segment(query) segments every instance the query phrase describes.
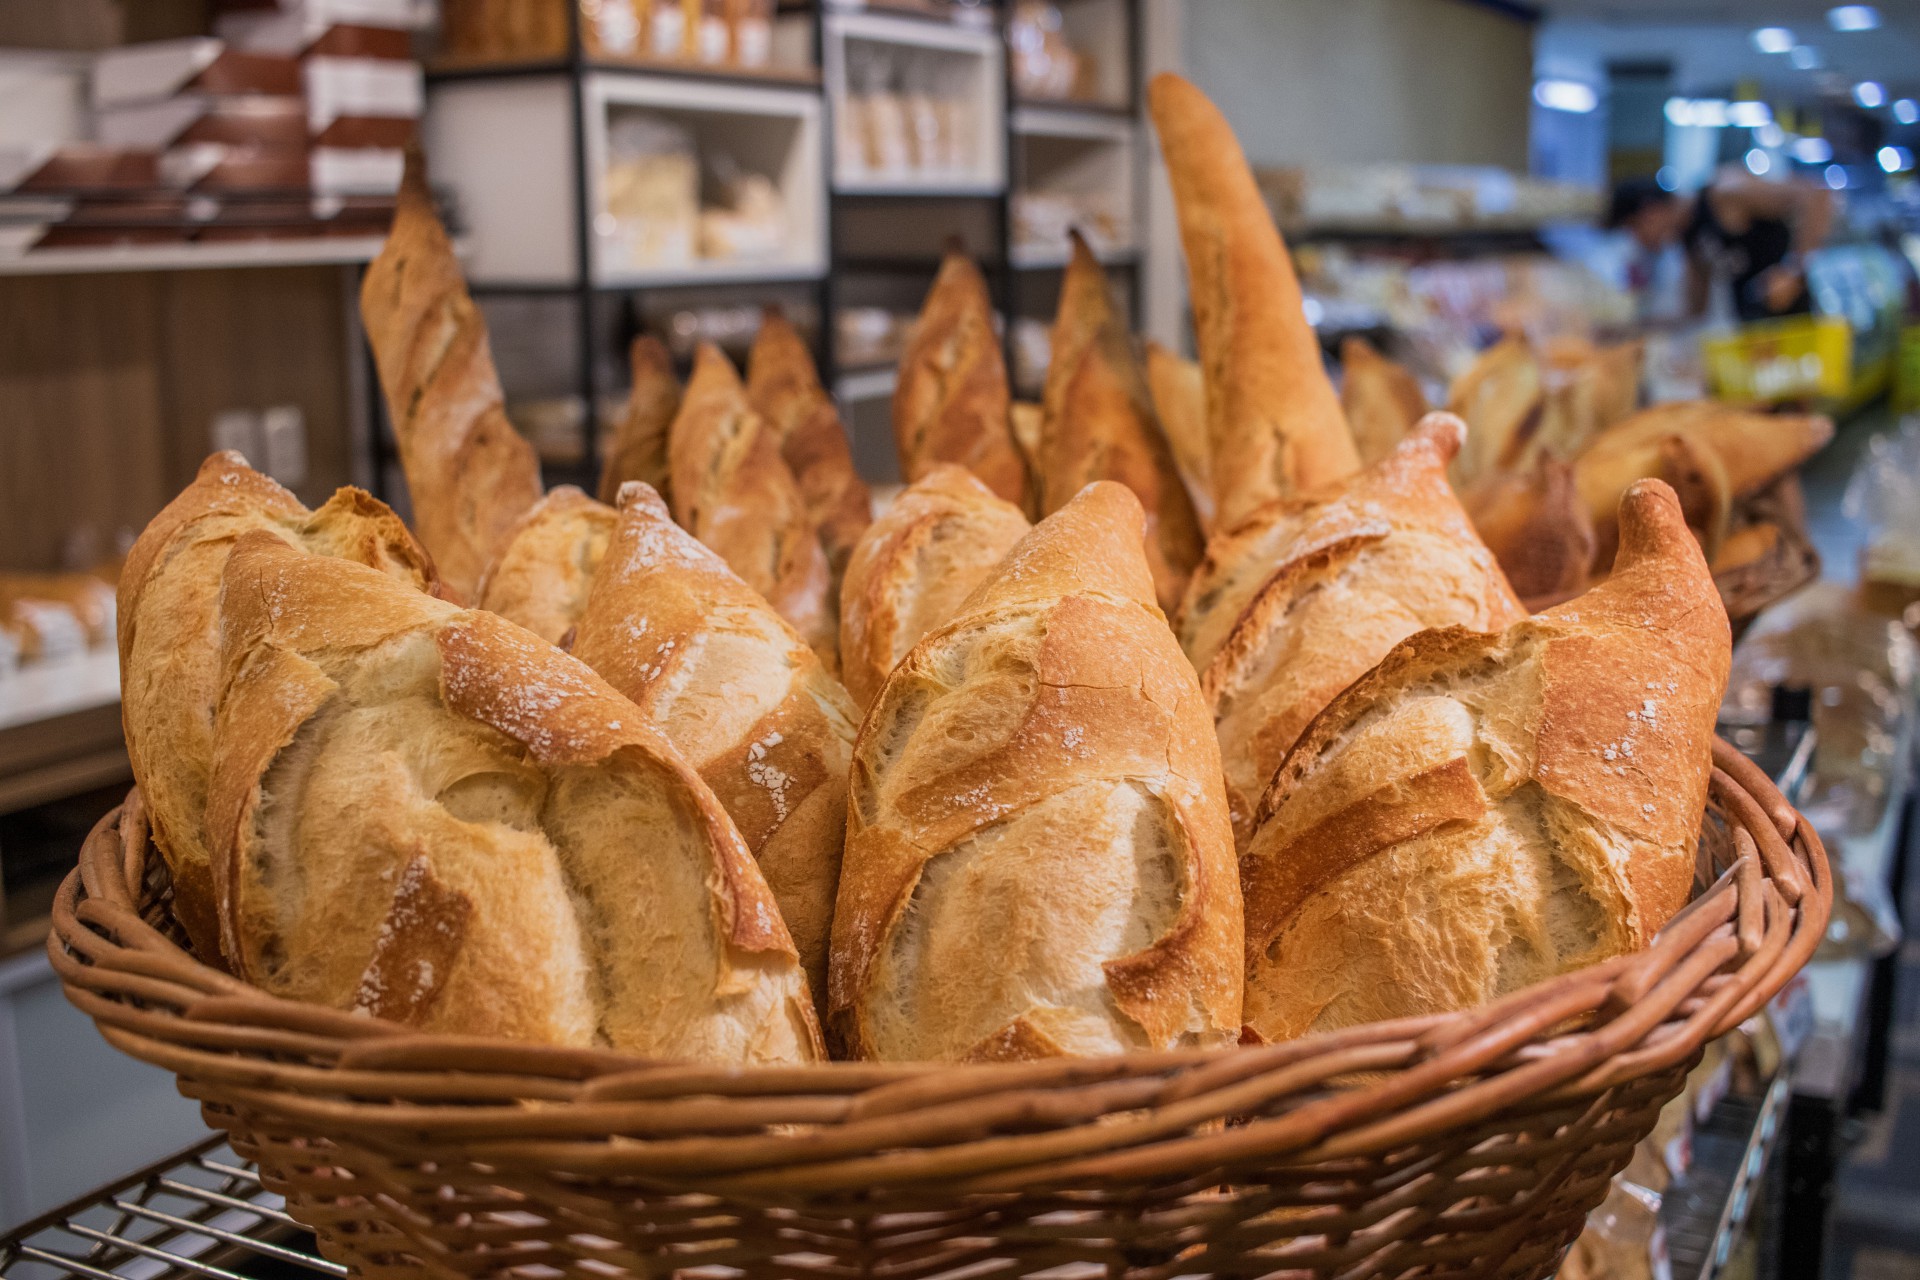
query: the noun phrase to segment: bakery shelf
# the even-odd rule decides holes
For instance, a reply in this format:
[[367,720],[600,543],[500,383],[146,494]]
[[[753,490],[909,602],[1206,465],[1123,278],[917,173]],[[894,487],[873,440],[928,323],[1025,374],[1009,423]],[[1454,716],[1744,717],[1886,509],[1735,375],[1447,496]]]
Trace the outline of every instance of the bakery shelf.
[[[584,71],[679,78],[698,82],[756,86],[818,87],[820,80],[819,68],[809,66],[771,66],[755,69],[694,63],[604,57],[584,61]],[[570,64],[563,58],[501,60],[497,59],[445,58],[427,64],[425,75],[429,84],[564,75],[570,70]]]
[[843,373],[835,384],[836,396],[844,403],[879,400],[892,396],[898,384],[898,368],[891,366],[880,366],[861,371]]
[[1660,1219],[1665,1231],[1673,1280],[1717,1280],[1749,1220],[1760,1187],[1782,1133],[1791,1087],[1783,1072],[1758,1098],[1730,1095],[1722,1100],[1692,1138],[1692,1163],[1683,1179],[1668,1189],[1663,1198]]
[[877,171],[843,137],[837,137],[833,158],[833,190],[839,194],[935,196],[993,196],[1005,190],[1007,145],[1003,46],[998,31],[872,12],[827,12],[822,19],[821,41],[825,91],[843,136],[866,117],[860,103],[865,95],[880,99],[916,91],[960,106],[952,115],[970,131],[970,153],[962,164],[923,174],[899,171],[894,165]]
[[0,276],[44,275],[198,269],[202,270],[323,265],[351,265],[369,262],[379,251],[385,237],[317,237],[296,239],[128,245],[29,251],[19,255],[0,257]]
[[925,197],[970,198],[998,196],[1005,191],[1002,181],[956,182],[944,177],[917,178],[909,176],[867,175],[849,175],[835,177],[834,194],[839,195],[878,197]]
[[1069,104],[1018,104],[1011,113],[1011,130],[1018,136],[1083,139],[1131,145],[1136,138],[1137,128],[1131,114],[1123,109],[1109,110]]
[[614,292],[636,289],[690,288],[711,285],[802,282],[817,281],[825,272],[824,264],[815,262],[783,263],[748,261],[708,260],[677,269],[647,270],[608,270],[597,273],[595,283],[596,290]]
[[[1070,254],[1066,246],[1022,246],[1016,245],[1010,255],[1011,266],[1018,271],[1051,271],[1064,269],[1068,263]],[[1140,258],[1138,251],[1131,247],[1102,248],[1094,245],[1095,257],[1108,268],[1130,268],[1138,265]]]

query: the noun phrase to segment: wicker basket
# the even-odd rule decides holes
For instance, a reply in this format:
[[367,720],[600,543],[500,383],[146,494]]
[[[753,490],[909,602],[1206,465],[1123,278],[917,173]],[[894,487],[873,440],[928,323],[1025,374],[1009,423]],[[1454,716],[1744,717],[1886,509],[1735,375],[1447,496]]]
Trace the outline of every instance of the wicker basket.
[[57,903],[50,952],[70,998],[126,1053],[169,1070],[318,1236],[323,1252],[362,1275],[977,1277],[1367,1276],[1547,1277],[1705,1044],[1757,1011],[1814,951],[1831,906],[1830,872],[1817,836],[1750,762],[1719,743],[1705,848],[1726,871],[1643,952],[1537,985],[1481,1010],[1366,1026],[1271,1047],[981,1066],[844,1064],[752,1070],[649,1063],[620,1054],[421,1034],[377,1020],[279,1000],[197,962],[182,949],[137,793],[93,832]]

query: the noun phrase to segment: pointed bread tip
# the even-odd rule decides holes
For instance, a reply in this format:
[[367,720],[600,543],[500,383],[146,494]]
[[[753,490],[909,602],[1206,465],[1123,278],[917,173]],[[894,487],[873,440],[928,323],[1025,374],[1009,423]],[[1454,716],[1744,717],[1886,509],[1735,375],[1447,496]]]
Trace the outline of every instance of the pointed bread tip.
[[1443,465],[1452,461],[1464,445],[1468,430],[1467,424],[1458,415],[1444,411],[1432,411],[1421,417],[1407,437],[1407,441],[1424,441],[1440,454]]
[[1699,554],[1694,536],[1687,526],[1682,507],[1674,490],[1663,480],[1648,478],[1633,482],[1623,494],[1619,508],[1620,542],[1614,567],[1616,575],[1644,560],[1664,559],[1683,549],[1690,549]]

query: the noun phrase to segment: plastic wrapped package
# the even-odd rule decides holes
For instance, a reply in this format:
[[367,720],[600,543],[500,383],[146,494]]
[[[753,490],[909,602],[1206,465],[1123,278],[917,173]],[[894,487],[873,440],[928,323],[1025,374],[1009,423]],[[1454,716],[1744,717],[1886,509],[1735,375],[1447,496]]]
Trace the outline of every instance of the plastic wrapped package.
[[1010,18],[1008,39],[1011,50],[1014,87],[1018,97],[1058,100],[1072,98],[1085,79],[1083,55],[1070,45],[1064,33],[1064,17],[1059,5],[1041,0],[1020,0]]
[[699,254],[704,259],[758,261],[778,257],[786,243],[788,230],[785,204],[771,179],[764,175],[749,173],[732,177],[721,184],[726,194],[726,204],[702,210],[699,216]]
[[642,19],[634,0],[580,0],[581,35],[587,54],[596,57],[629,57],[642,53]]
[[774,0],[729,0],[730,10],[729,22],[731,34],[731,61],[741,67],[751,69],[763,68],[770,64],[772,55]]
[[608,132],[609,159],[605,179],[605,211],[612,221],[601,230],[607,258],[634,268],[673,268],[693,262],[700,215],[698,163],[691,137],[685,130],[660,117],[638,112],[622,112],[613,119]]
[[1846,517],[1865,526],[1866,538],[1860,553],[1860,579],[1870,607],[1898,618],[1920,599],[1920,415],[1904,419],[1899,430],[1873,438],[1849,482],[1841,509]]
[[1664,1233],[1658,1218],[1660,1196],[1617,1177],[1606,1200],[1589,1214],[1585,1230],[1575,1243],[1558,1273],[1558,1280],[1672,1280]]

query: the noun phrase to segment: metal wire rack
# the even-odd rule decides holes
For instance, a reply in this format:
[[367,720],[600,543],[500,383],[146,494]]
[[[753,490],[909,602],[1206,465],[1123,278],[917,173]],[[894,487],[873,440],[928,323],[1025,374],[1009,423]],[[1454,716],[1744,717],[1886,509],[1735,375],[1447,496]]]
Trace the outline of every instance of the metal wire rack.
[[346,1268],[316,1256],[313,1238],[284,1212],[282,1197],[265,1189],[253,1168],[216,1138],[132,1175],[88,1197],[32,1221],[0,1239],[0,1280],[52,1280],[56,1277],[84,1277],[95,1280],[310,1280],[311,1276],[344,1277]]

